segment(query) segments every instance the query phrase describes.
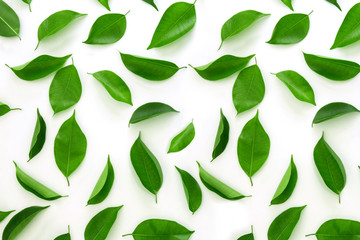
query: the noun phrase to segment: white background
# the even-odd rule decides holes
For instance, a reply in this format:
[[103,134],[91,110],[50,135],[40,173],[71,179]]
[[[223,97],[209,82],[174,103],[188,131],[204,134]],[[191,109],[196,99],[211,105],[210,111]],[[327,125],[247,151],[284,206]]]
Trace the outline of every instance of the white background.
[[[232,240],[248,232],[253,224],[256,239],[266,239],[267,230],[274,217],[290,207],[307,205],[291,239],[304,239],[305,234],[314,233],[325,220],[338,217],[360,220],[360,175],[358,167],[360,155],[360,117],[355,113],[311,127],[312,118],[321,106],[334,101],[344,101],[360,108],[360,77],[344,82],[334,82],[317,75],[306,66],[301,51],[351,60],[359,61],[359,43],[346,48],[329,51],[345,13],[358,1],[354,0],[338,0],[344,12],[323,0],[294,0],[295,12],[308,13],[312,11],[310,32],[304,42],[289,46],[273,46],[265,43],[270,37],[276,22],[291,11],[279,0],[198,0],[196,4],[197,20],[195,28],[184,37],[170,45],[158,49],[146,50],[157,24],[166,8],[175,1],[156,0],[159,12],[140,0],[109,0],[113,12],[125,13],[132,10],[127,16],[128,26],[124,37],[117,43],[105,46],[92,46],[83,44],[95,19],[108,12],[95,0],[34,0],[31,13],[21,0],[6,0],[18,14],[21,22],[21,42],[16,38],[0,38],[0,101],[24,110],[11,112],[0,118],[0,210],[21,209],[33,205],[52,206],[39,214],[18,239],[40,240],[51,239],[67,231],[67,225],[71,226],[72,239],[81,240],[87,223],[96,213],[105,208],[125,204],[107,239],[122,239],[121,235],[132,232],[141,221],[150,218],[162,218],[174,220],[195,232],[191,240]],[[80,101],[75,107],[77,120],[88,140],[86,159],[70,178],[71,186],[67,186],[65,178],[54,163],[53,142],[60,125],[72,115],[73,108],[53,116],[48,97],[48,90],[53,74],[43,79],[31,82],[20,80],[4,64],[18,66],[42,54],[61,56],[72,53],[82,81],[83,93]],[[231,92],[236,75],[217,82],[210,82],[200,78],[191,68],[181,70],[170,79],[162,82],[151,82],[136,76],[127,70],[122,63],[118,51],[172,61],[181,66],[192,64],[196,66],[205,64],[225,54],[244,56],[255,54],[265,80],[266,92],[264,100],[259,106],[237,116],[232,103]],[[262,123],[271,140],[270,155],[265,165],[254,177],[254,187],[250,186],[249,180],[238,164],[236,149],[237,139],[245,123],[255,115],[258,108]],[[242,193],[253,197],[231,202],[223,199],[208,190],[201,184],[203,192],[203,204],[193,216],[188,209],[180,178],[175,169],[175,165],[188,171],[199,180],[196,159],[209,172]],[[326,188],[314,165],[312,151],[323,130],[326,139],[343,161],[347,174],[347,182],[340,205],[336,195]],[[140,130],[143,140],[159,160],[163,169],[164,183],[159,193],[157,205],[153,196],[140,183],[130,163],[129,151]],[[236,12],[251,9],[273,14],[261,20],[241,34],[225,42],[221,50],[217,51],[220,41],[220,30],[223,23]],[[50,14],[63,9],[69,9],[90,15],[76,20],[64,30],[42,42],[38,50],[34,51],[37,41],[37,27]],[[317,107],[298,101],[283,84],[270,73],[289,69],[297,71],[309,81],[315,91]],[[106,69],[113,71],[121,76],[132,91],[134,107],[113,100],[101,85],[87,73]],[[43,201],[22,188],[16,180],[13,159],[27,173],[59,193],[70,197],[50,202]],[[84,207],[97,180],[106,163],[107,154],[110,154],[115,170],[115,182],[108,198],[101,204]],[[293,196],[284,204],[268,207],[270,201],[290,161],[292,153],[300,175]],[[128,127],[129,118],[137,107],[149,101],[164,102],[179,110],[180,114],[168,114]],[[219,108],[222,108],[230,123],[230,140],[226,151],[211,164],[210,159],[219,120]],[[45,147],[30,163],[26,163],[36,119],[37,106],[48,125]],[[186,149],[178,153],[166,154],[170,140],[189,123],[193,118],[197,136]],[[1,232],[12,215],[0,224]]]

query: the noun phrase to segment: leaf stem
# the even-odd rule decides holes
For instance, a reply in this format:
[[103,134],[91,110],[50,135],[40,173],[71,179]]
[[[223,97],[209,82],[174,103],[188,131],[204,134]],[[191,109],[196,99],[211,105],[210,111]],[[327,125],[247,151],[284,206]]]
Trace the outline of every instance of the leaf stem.
[[306,235],[304,236],[306,237],[313,236],[317,234],[308,234]]
[[40,42],[39,40],[34,50],[35,51],[36,51],[40,43]]
[[70,186],[69,178],[67,176],[66,178],[68,186]]
[[313,10],[307,15],[310,16],[314,11]]
[[221,41],[221,43],[218,49],[218,52],[220,50],[223,44],[223,41]]
[[121,237],[132,236],[132,234],[130,233],[128,234],[121,235],[123,236]]
[[29,11],[32,12],[31,5],[32,4],[28,4],[29,8]]
[[10,110],[12,111],[13,110],[23,110],[20,108],[11,108]]
[[250,179],[251,186],[253,186],[253,182],[251,177],[249,177]]
[[126,16],[130,11],[129,9],[127,13],[126,12],[124,16]]

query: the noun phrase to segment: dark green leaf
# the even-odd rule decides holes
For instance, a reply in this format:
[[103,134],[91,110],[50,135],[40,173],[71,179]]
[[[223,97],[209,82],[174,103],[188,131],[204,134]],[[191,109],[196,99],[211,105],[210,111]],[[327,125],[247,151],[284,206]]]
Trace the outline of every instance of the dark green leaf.
[[341,81],[348,80],[355,77],[360,71],[360,65],[354,62],[343,60],[331,58],[308,54],[304,53],[305,60],[307,64],[313,71],[326,78],[337,81]]
[[119,211],[123,206],[124,205],[117,207],[110,207],[103,210],[94,216],[89,222],[86,227],[84,234],[84,239],[87,240],[105,240],[111,229],[116,220]]
[[16,36],[21,40],[20,35],[19,37],[20,27],[20,22],[18,17],[14,10],[9,6],[2,0],[0,0],[0,36],[8,37],[12,37]]
[[67,109],[75,105],[80,99],[82,91],[82,87],[78,72],[75,66],[72,64],[61,69],[56,73],[51,83],[49,90],[49,98],[51,106],[55,114]]
[[232,91],[232,95],[233,103],[236,109],[238,114],[250,109],[261,103],[265,95],[265,86],[263,78],[260,70],[257,65],[253,65],[242,70],[235,81]]
[[150,102],[143,105],[136,109],[130,119],[129,124],[133,124],[147,119],[152,118],[165,113],[172,112],[178,113],[178,111],[174,109],[170,106],[166,104],[158,102]]
[[58,132],[55,139],[54,146],[54,150],[55,160],[58,167],[63,174],[66,178],[69,185],[69,177],[79,166],[82,162],[86,154],[87,142],[86,138],[75,119],[75,110],[73,115],[67,120],[63,123]]
[[251,55],[247,57],[239,57],[231,55],[225,55],[208,64],[201,66],[197,67],[189,66],[193,67],[196,72],[203,78],[207,80],[214,81],[222,79],[228,77],[237,72],[243,69],[255,55]]
[[325,0],[328,2],[334,5],[341,11],[341,8],[337,1],[338,0]]
[[157,194],[161,187],[163,182],[163,176],[160,164],[156,158],[143,142],[141,139],[140,133],[138,137],[131,148],[130,154],[131,162],[138,177],[143,185],[147,190],[155,195],[157,202]]
[[244,235],[238,238],[237,240],[254,240],[253,228],[251,225],[251,233]]
[[0,211],[0,222],[1,222],[9,215],[16,210],[12,210],[10,211],[5,211],[7,212]]
[[98,0],[98,2],[102,4],[107,10],[111,11],[109,4],[109,0]]
[[187,127],[173,138],[170,144],[170,146],[168,152],[169,153],[178,152],[182,150],[188,146],[191,143],[195,136],[195,129],[192,121]]
[[188,173],[188,172],[177,167],[176,168],[180,175],[182,180],[184,190],[189,208],[190,211],[194,214],[200,206],[202,202],[202,193],[201,189],[199,185],[192,175]]
[[195,2],[191,4],[184,2],[176,2],[169,7],[164,13],[155,31],[150,44],[147,49],[156,48],[166,45],[173,42],[183,36],[187,33],[195,26],[196,20]]
[[30,81],[40,79],[45,77],[59,69],[64,65],[67,59],[71,57],[71,54],[63,57],[55,57],[47,55],[42,55],[22,65],[14,67],[10,67],[7,65],[20,79]]
[[90,30],[89,35],[87,40],[82,43],[89,44],[111,44],[116,42],[120,40],[123,36],[125,32],[127,23],[126,22],[126,13],[125,15],[117,13],[106,14],[101,16],[95,21]]
[[45,209],[49,207],[49,206],[42,207],[38,206],[33,206],[24,209],[13,216],[6,226],[3,232],[2,236],[2,240],[12,240],[16,238],[38,213]]
[[359,110],[353,106],[349,104],[341,102],[334,102],[326,105],[321,108],[316,114],[313,120],[313,124],[317,124],[346,114],[350,113],[359,112]]
[[344,219],[332,219],[323,223],[319,228],[315,234],[306,235],[308,236],[315,235],[318,240],[354,240],[359,239],[360,233],[360,222],[352,220]]
[[230,126],[228,121],[223,113],[222,109],[220,109],[220,120],[216,136],[213,150],[212,155],[212,161],[220,155],[225,149],[228,143],[229,139]]
[[263,165],[266,161],[268,157],[270,149],[270,141],[269,137],[265,131],[259,120],[258,111],[254,118],[248,121],[245,125],[238,139],[237,148],[237,153],[239,162],[241,167],[249,177],[252,185],[252,177]]
[[281,0],[289,9],[290,7],[290,10],[294,11],[292,4],[292,0]]
[[37,110],[37,119],[33,135],[30,149],[29,154],[29,161],[39,153],[42,149],[44,145],[46,137],[46,124],[38,109]]
[[151,5],[152,6],[158,11],[158,9],[156,5],[153,0],[142,0],[145,2]]
[[106,165],[94,188],[89,199],[87,203],[89,205],[97,204],[100,203],[105,200],[109,193],[112,187],[114,180],[114,170],[112,165],[110,161],[110,156],[108,156],[107,164]]
[[22,110],[19,108],[10,108],[8,105],[1,102],[0,103],[0,116],[2,116],[13,110]]
[[302,212],[306,206],[301,206],[303,207],[296,207],[290,208],[283,212],[278,216],[274,219],[270,226],[267,234],[268,238],[268,240],[286,240],[290,239],[291,235],[299,220]]
[[178,70],[183,68],[179,68],[176,64],[167,61],[142,57],[126,54],[120,53],[123,62],[126,68],[130,71],[139,76],[148,80],[157,81],[165,80],[173,76]]

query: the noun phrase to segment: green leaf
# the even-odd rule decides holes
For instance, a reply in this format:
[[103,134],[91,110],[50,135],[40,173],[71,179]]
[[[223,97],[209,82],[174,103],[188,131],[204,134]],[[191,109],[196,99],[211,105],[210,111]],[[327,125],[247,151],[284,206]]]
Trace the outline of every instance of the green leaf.
[[82,91],[82,87],[79,75],[76,67],[72,64],[61,69],[56,73],[51,83],[49,90],[49,98],[51,106],[55,114],[65,110],[75,105],[80,99]]
[[307,205],[300,207],[295,207],[287,209],[274,219],[270,226],[268,230],[267,237],[268,235],[268,240],[286,240],[290,239],[291,235],[299,220],[302,212],[306,206]]
[[174,63],[162,60],[148,58],[132,55],[120,53],[123,63],[128,70],[139,76],[148,80],[156,81],[160,81],[168,79],[174,75],[178,70],[185,67],[180,68]]
[[130,90],[126,84],[119,76],[112,72],[107,70],[103,70],[92,74],[91,75],[101,83],[110,95],[111,97],[117,101],[126,103],[130,105],[132,105],[132,99]]
[[0,211],[0,222],[1,222],[9,215],[16,210],[12,210],[10,211],[4,211],[6,212]]
[[179,168],[175,166],[180,175],[182,180],[183,186],[187,201],[188,205],[190,211],[194,214],[200,206],[202,202],[202,192],[200,186],[192,175],[186,171]]
[[311,13],[309,15],[303,14],[297,14],[289,14],[281,18],[275,27],[271,39],[266,43],[273,44],[294,44],[302,41],[307,36],[309,29],[310,25],[310,21],[309,16]]
[[29,154],[29,161],[39,153],[42,149],[44,145],[46,137],[46,124],[38,109],[37,110],[37,119],[33,135],[30,149]]
[[68,233],[63,234],[55,238],[54,240],[71,240],[70,229],[69,225],[68,227]]
[[243,31],[251,25],[258,20],[262,18],[270,15],[271,14],[266,14],[252,10],[247,10],[238,13],[234,15],[223,24],[221,31],[221,43],[219,49],[222,47],[223,42],[227,39],[236,35]]
[[87,141],[85,136],[75,119],[75,110],[73,115],[67,120],[62,124],[56,136],[54,144],[54,150],[55,160],[57,165],[59,169],[63,174],[66,178],[69,186],[69,177],[79,166],[82,162],[85,156],[87,147]]
[[315,99],[315,95],[313,90],[311,86],[307,81],[306,79],[296,72],[291,70],[286,70],[275,74],[288,88],[291,92],[298,100],[312,104],[316,106]]
[[118,207],[110,207],[103,210],[94,216],[89,222],[86,227],[84,234],[84,239],[87,240],[105,240],[111,229],[116,220],[119,210],[124,206],[122,205]]
[[63,57],[55,57],[48,55],[42,55],[22,65],[14,67],[10,67],[7,65],[20,79],[30,81],[40,79],[45,77],[61,68],[65,63],[67,59],[71,57],[71,54]]
[[334,5],[341,11],[342,11],[340,6],[337,1],[338,0],[325,0],[328,2]]
[[166,220],[162,219],[149,219],[140,223],[135,229],[132,234],[122,235],[125,236],[131,235],[135,240],[188,240],[194,232],[189,230],[175,221]]
[[110,161],[110,156],[108,156],[107,164],[106,165],[95,186],[87,203],[89,205],[97,204],[100,203],[105,200],[109,193],[112,187],[114,180],[114,170],[112,165]]
[[243,169],[250,179],[251,184],[252,186],[252,177],[263,165],[266,161],[268,157],[270,149],[270,141],[269,137],[265,131],[259,120],[258,111],[253,119],[248,121],[243,128],[241,133],[238,139],[237,148],[237,153],[239,162],[242,169]]
[[360,71],[360,65],[354,62],[350,61],[343,60],[331,58],[315,55],[303,53],[307,64],[312,70],[322,76],[331,80],[340,81],[348,80],[355,77]]
[[170,146],[168,152],[169,153],[178,152],[182,150],[188,146],[191,143],[195,136],[195,130],[193,122],[191,122],[187,127],[173,138],[170,144]]
[[177,2],[171,5],[164,13],[155,31],[150,44],[147,49],[157,48],[171,43],[180,38],[190,31],[195,25],[196,21],[195,1],[193,4],[191,4],[184,2]]
[[19,37],[20,29],[20,22],[18,17],[14,10],[2,0],[0,0],[0,36],[8,37],[12,37],[16,36],[21,40],[20,35]]
[[135,110],[130,119],[129,124],[132,124],[137,123],[144,120],[155,117],[162,114],[172,112],[178,113],[178,111],[174,109],[170,106],[166,104],[158,102],[150,102],[141,106]]
[[281,0],[290,10],[294,11],[292,4],[292,0]]
[[50,201],[58,199],[65,196],[62,196],[47,187],[40,183],[24,172],[19,168],[15,162],[14,162],[16,170],[16,177],[20,185],[26,190],[32,193],[38,197],[45,200]]
[[25,3],[28,4],[29,8],[30,13],[31,11],[31,4],[32,0],[21,0]]
[[12,240],[16,238],[26,227],[37,214],[43,210],[49,207],[49,206],[42,207],[40,206],[33,206],[24,209],[12,217],[6,226],[3,232],[2,236],[2,240]]
[[82,43],[89,44],[100,44],[98,45],[107,44],[111,44],[116,42],[120,40],[123,36],[125,32],[127,23],[126,18],[127,12],[125,15],[117,13],[106,14],[101,16],[95,21],[90,30],[87,40]]
[[291,160],[290,164],[281,181],[271,201],[271,205],[281,204],[285,202],[289,199],[293,192],[297,183],[298,175],[296,166],[293,160],[293,156],[291,156]]
[[247,57],[239,57],[231,55],[225,55],[208,64],[202,66],[196,67],[190,66],[203,78],[210,81],[214,81],[226,78],[239,71],[246,67],[246,66],[249,62],[255,55],[251,55]]
[[16,110],[22,110],[19,108],[10,108],[8,105],[1,102],[0,103],[0,116],[2,116],[6,114],[11,111]]
[[313,120],[313,124],[317,124],[334,118],[350,113],[359,112],[359,110],[353,106],[349,104],[341,102],[334,102],[326,105],[321,108],[316,114]]
[[39,25],[38,32],[38,43],[36,47],[36,49],[37,49],[41,41],[46,38],[58,32],[64,28],[74,20],[83,16],[85,16],[88,14],[80,14],[80,13],[69,10],[63,10],[54,13],[47,18]]
[[315,234],[310,234],[306,236],[308,236],[315,235],[318,240],[354,240],[359,239],[360,233],[360,222],[352,220],[344,219],[332,219],[323,223],[319,228]]
[[204,170],[198,161],[197,163],[199,167],[199,175],[202,182],[206,188],[215,193],[221,197],[228,200],[237,200],[247,197],[232,188],[219,180]]
[[153,154],[143,142],[141,139],[140,133],[138,137],[132,146],[130,152],[130,156],[132,165],[143,186],[150,192],[155,195],[155,196],[157,202],[157,194],[161,187],[163,182],[163,175],[160,164],[156,158]]
[[345,18],[339,29],[335,39],[334,43],[331,48],[332,49],[343,47],[347,46],[359,41],[360,39],[360,27],[358,23],[359,23],[360,19],[360,3],[357,3],[350,9]]
[[328,188],[339,196],[339,204],[340,202],[340,196],[341,192],[345,186],[346,182],[346,173],[343,164],[338,156],[332,149],[325,140],[324,133],[316,145],[313,152],[315,164],[324,182]]
[[216,136],[213,150],[212,155],[212,161],[216,158],[221,154],[222,154],[226,147],[228,143],[229,139],[230,126],[228,121],[223,113],[222,109],[220,109],[220,120]]
[[251,225],[251,233],[244,235],[238,238],[237,240],[254,240],[253,228]]
[[260,70],[257,65],[253,65],[248,67],[241,71],[234,83],[232,91],[232,95],[233,103],[237,111],[237,115],[252,108],[256,106],[261,103],[265,95],[265,86],[263,78]]
[[109,0],[98,0],[98,2],[102,4],[107,10],[111,11],[109,4]]
[[142,0],[145,2],[151,5],[152,6],[158,11],[158,9],[156,5],[153,0]]

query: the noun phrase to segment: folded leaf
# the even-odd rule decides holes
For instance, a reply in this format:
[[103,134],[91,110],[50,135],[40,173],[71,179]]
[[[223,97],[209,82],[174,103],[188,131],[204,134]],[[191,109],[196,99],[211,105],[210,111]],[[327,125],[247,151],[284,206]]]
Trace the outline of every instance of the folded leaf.
[[217,133],[215,140],[214,146],[212,154],[212,161],[220,155],[225,149],[228,143],[229,139],[230,126],[228,121],[223,113],[222,109],[220,109],[220,120]]
[[341,8],[337,1],[338,0],[325,0],[328,2],[334,5],[341,11]]
[[39,153],[42,149],[45,142],[46,136],[46,124],[38,109],[37,110],[37,119],[33,135],[30,149],[29,154],[29,161]]
[[0,211],[0,223],[9,215],[16,210],[12,210],[10,211],[4,211],[6,212]]
[[170,106],[166,104],[158,102],[149,102],[137,108],[134,112],[130,119],[129,124],[132,124],[137,123],[144,120],[155,117],[162,114],[172,112],[178,113],[178,111],[174,109]]
[[158,11],[158,9],[156,5],[153,0],[142,0],[145,2],[151,5],[152,6]]
[[292,0],[281,0],[289,9],[290,7],[290,10],[294,11],[292,4]]
[[109,0],[98,0],[98,2],[102,4],[107,10],[111,11],[109,4]]
[[0,116],[2,116],[6,114],[11,111],[16,110],[22,110],[19,108],[10,108],[8,105],[1,102],[0,103]]
[[188,146],[191,143],[195,136],[195,130],[193,122],[191,122],[187,127],[172,139],[168,152],[169,153],[178,152],[182,150]]
[[314,235],[319,240],[355,240],[359,238],[360,234],[360,222],[352,220],[344,219],[332,219],[323,223],[319,228],[315,234],[310,234],[306,236],[309,236]]
[[8,37],[12,37],[16,36],[21,40],[20,35],[19,37],[20,27],[20,22],[18,17],[14,10],[2,0],[0,0],[0,36]]
[[313,120],[313,124],[316,124],[335,118],[349,113],[360,112],[358,109],[351,105],[346,103],[340,102],[334,102],[326,105],[321,108],[316,114]]
[[171,5],[164,13],[155,31],[150,44],[147,49],[157,48],[171,43],[180,38],[190,31],[195,25],[196,21],[195,1],[193,4],[188,3],[184,2],[177,2]]

